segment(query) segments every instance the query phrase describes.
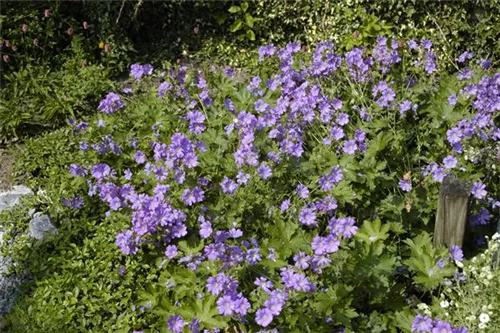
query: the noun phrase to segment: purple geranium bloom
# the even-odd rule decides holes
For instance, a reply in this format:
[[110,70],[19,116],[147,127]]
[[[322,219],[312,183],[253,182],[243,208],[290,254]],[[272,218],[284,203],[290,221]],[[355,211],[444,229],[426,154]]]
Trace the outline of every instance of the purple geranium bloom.
[[116,236],[116,240],[115,244],[119,247],[122,253],[126,255],[133,254],[137,253],[138,248],[134,245],[133,240],[133,235],[132,231],[128,230],[120,233]]
[[299,184],[296,189],[296,192],[299,197],[303,199],[305,199],[309,197],[309,191],[307,187],[302,184]]
[[124,105],[121,100],[121,98],[118,94],[110,92],[103,100],[102,99],[98,107],[99,111],[109,114],[110,114],[124,107]]
[[233,302],[231,296],[227,295],[226,295],[222,297],[217,301],[217,309],[220,314],[225,316],[229,316],[233,314]]
[[204,193],[205,193],[202,189],[197,186],[195,188],[191,189],[186,189],[183,193],[181,198],[184,203],[188,206],[191,206],[196,203],[200,202],[204,200]]
[[411,191],[412,187],[411,181],[408,179],[401,179],[399,182],[399,186],[403,191],[407,192]]
[[432,41],[428,40],[422,40],[421,43],[421,45],[424,49],[429,50],[431,49],[433,45]]
[[142,151],[138,151],[134,153],[134,158],[137,164],[142,164],[146,162],[146,156]]
[[91,172],[93,177],[98,180],[102,180],[103,179],[111,174],[111,169],[107,164],[101,163],[103,164],[98,164],[92,167],[92,168]]
[[340,113],[337,115],[337,119],[336,122],[341,126],[347,125],[349,122],[349,116],[345,113]]
[[170,91],[173,87],[173,86],[170,82],[166,81],[162,83],[161,83],[158,88],[157,92],[157,96],[160,97],[164,97],[167,91]]
[[432,319],[426,316],[423,316],[419,314],[414,319],[412,323],[412,327],[410,331],[415,332],[424,333],[429,332],[433,329]]
[[450,256],[453,260],[461,262],[462,260],[463,262],[463,252],[461,248],[459,246],[453,245],[449,250]]
[[238,184],[236,182],[229,178],[225,176],[224,176],[221,186],[223,192],[229,194],[233,194],[236,190],[238,188]]
[[172,259],[176,257],[178,253],[178,251],[177,246],[173,245],[168,245],[165,251],[165,255],[170,259]]
[[458,102],[458,99],[456,95],[454,94],[450,94],[452,95],[449,95],[448,99],[448,103],[453,106]]
[[181,333],[183,330],[183,328],[185,325],[186,324],[180,315],[173,315],[175,316],[170,316],[167,322],[167,326],[169,330],[173,331],[175,333]]
[[487,195],[487,191],[485,190],[486,186],[484,184],[477,182],[475,182],[472,186],[471,192],[474,197],[478,199],[482,199]]
[[280,210],[283,212],[287,211],[289,209],[290,205],[290,199],[287,199],[283,201],[280,205]]
[[355,140],[349,140],[344,143],[343,148],[344,153],[348,154],[349,155],[353,155],[356,151],[358,148],[358,147]]
[[301,211],[299,217],[299,222],[304,225],[309,226],[313,226],[317,224],[315,211],[310,208],[305,207]]
[[69,171],[72,175],[76,177],[79,176],[83,177],[87,175],[87,170],[83,167],[79,165],[71,164],[69,167]]
[[266,165],[262,164],[262,166],[261,164],[257,170],[259,174],[263,179],[267,179],[272,176],[272,171],[270,167]]
[[266,308],[263,308],[256,311],[256,323],[261,326],[264,327],[266,327],[272,322],[273,318],[272,311]]
[[435,321],[434,326],[432,330],[432,333],[452,333],[452,329],[451,324],[445,321],[440,320],[436,320],[438,321]]
[[457,165],[457,159],[454,157],[450,155],[443,159],[443,162],[445,169],[452,169],[456,167]]

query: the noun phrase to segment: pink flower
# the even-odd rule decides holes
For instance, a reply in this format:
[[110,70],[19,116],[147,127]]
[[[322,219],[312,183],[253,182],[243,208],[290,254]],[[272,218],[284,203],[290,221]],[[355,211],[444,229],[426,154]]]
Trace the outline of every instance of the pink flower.
[[70,36],[72,36],[74,32],[73,28],[68,28],[67,30],[67,34]]
[[86,29],[88,28],[88,24],[85,20],[83,23],[83,28]]
[[10,59],[9,55],[3,55],[3,59],[7,64],[10,60]]
[[23,24],[22,26],[22,30],[24,33],[28,32],[28,25],[27,24]]
[[200,27],[196,26],[194,28],[194,34],[196,34],[196,36],[199,32],[199,28]]
[[35,38],[33,41],[33,43],[37,48],[39,45],[39,40]]
[[110,51],[110,47],[109,44],[105,44],[104,46],[104,50],[105,52],[109,52]]
[[45,9],[44,11],[44,15],[45,17],[49,17],[50,15],[50,9]]

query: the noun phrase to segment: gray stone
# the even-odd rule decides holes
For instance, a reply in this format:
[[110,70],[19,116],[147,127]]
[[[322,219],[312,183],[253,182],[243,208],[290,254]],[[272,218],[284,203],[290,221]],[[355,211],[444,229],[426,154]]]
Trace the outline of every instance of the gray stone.
[[30,236],[31,236],[39,240],[46,238],[49,234],[53,234],[57,233],[57,229],[55,227],[51,222],[49,217],[40,213],[35,213],[29,223],[30,231]]
[[22,196],[34,194],[28,187],[21,185],[17,185],[19,186],[14,186],[10,191],[0,192],[0,211],[4,210],[9,209],[18,204]]

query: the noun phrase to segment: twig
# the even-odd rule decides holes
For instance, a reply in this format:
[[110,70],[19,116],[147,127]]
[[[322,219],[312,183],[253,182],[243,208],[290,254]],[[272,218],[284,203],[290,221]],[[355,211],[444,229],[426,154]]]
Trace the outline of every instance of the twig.
[[118,24],[120,18],[125,4],[126,0],[123,0],[121,6],[118,17],[117,18],[116,23],[114,24]]

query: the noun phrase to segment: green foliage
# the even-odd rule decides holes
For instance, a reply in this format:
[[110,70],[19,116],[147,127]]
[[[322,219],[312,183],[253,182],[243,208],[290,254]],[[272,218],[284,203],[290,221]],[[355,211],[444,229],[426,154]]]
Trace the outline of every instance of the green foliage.
[[[108,163],[117,174],[111,178],[120,186],[131,185],[140,193],[152,193],[158,180],[133,160],[137,149],[154,156],[152,141],[169,144],[174,133],[183,133],[194,141],[199,139],[207,150],[199,150],[197,167],[187,171],[184,184],[169,179],[168,201],[175,207],[184,207],[182,195],[205,175],[214,186],[206,190],[203,207],[196,205],[184,211],[189,234],[174,243],[184,258],[198,258],[212,241],[198,237],[198,217],[206,211],[216,230],[240,229],[258,239],[262,260],[253,265],[243,263],[223,270],[238,279],[240,291],[252,304],[251,315],[264,304],[268,294],[254,286],[256,277],[266,277],[281,287],[281,273],[299,252],[310,253],[313,239],[329,232],[330,218],[355,217],[359,229],[355,237],[340,238],[340,248],[327,258],[332,262],[318,273],[307,275],[322,292],[291,292],[286,306],[273,323],[289,332],[324,331],[332,327],[325,318],[354,332],[395,332],[410,329],[413,300],[437,294],[443,282],[457,271],[446,249],[434,249],[427,229],[435,214],[439,184],[421,173],[422,167],[433,161],[441,161],[451,149],[442,142],[447,130],[460,119],[474,116],[464,99],[451,108],[447,96],[468,84],[445,74],[439,81],[419,68],[406,68],[404,62],[410,57],[420,59],[424,52],[401,49],[402,62],[385,75],[376,64],[372,72],[374,82],[354,83],[346,63],[339,67],[334,81],[329,76],[314,78],[314,82],[333,98],[341,98],[342,108],[351,118],[344,128],[348,138],[361,129],[366,133],[366,148],[358,154],[343,154],[341,142],[324,143],[330,132],[331,127],[315,118],[313,125],[303,125],[304,157],[282,155],[280,163],[273,164],[273,177],[264,181],[252,166],[245,169],[251,176],[249,183],[238,188],[235,196],[223,195],[218,186],[226,174],[235,177],[239,169],[233,156],[240,143],[237,129],[228,130],[228,124],[236,124],[235,115],[227,110],[227,98],[232,100],[236,110],[253,110],[258,99],[275,107],[279,102],[280,92],[268,89],[258,98],[249,91],[245,80],[232,79],[214,69],[187,70],[171,69],[169,77],[157,72],[140,80],[131,79],[122,83],[134,92],[120,97],[126,106],[112,114],[89,115],[89,128],[79,129],[77,124],[26,142],[16,171],[37,193],[15,217],[4,213],[1,220],[13,247],[5,249],[32,278],[9,317],[10,326],[16,330],[124,331],[146,327],[152,332],[166,332],[165,321],[176,313],[188,322],[196,317],[204,328],[224,327],[258,331],[252,320],[247,326],[229,316],[221,316],[216,305],[218,298],[206,291],[207,280],[221,271],[220,263],[201,260],[195,272],[175,259],[168,259],[156,244],[162,241],[161,233],[153,233],[136,256],[123,256],[117,250],[114,236],[130,226],[130,207],[121,207],[105,215],[109,207],[101,201],[103,194],[87,195],[94,190],[92,178],[73,177],[67,171],[70,164],[84,165],[89,171],[96,163]],[[295,195],[298,182],[308,187],[313,198],[321,199],[325,191],[319,190],[318,179],[337,165],[343,170],[343,180],[325,193],[335,198],[338,208],[332,216],[318,212],[318,227],[307,228],[300,224],[299,213],[309,201]],[[28,237],[28,209],[37,209],[50,215],[59,231],[55,238],[41,244]],[[373,84],[387,79],[398,93],[398,100],[410,100],[419,107],[404,114],[378,105],[372,94]],[[206,129],[199,134],[193,134],[184,116],[190,110],[181,94],[181,86],[204,116]],[[459,156],[462,169],[456,169],[457,176],[480,179],[487,173],[486,164],[472,164]],[[266,133],[256,131],[254,145],[263,156],[280,150],[279,143],[270,139]],[[110,140],[120,146],[120,153],[98,153],[94,148],[79,150],[80,142],[96,148]],[[200,74],[208,83],[211,105],[203,104],[197,84]],[[272,59],[253,71],[264,79],[271,77],[276,64]],[[83,197],[84,209],[72,210],[62,204],[61,198]],[[173,88],[163,97],[158,96],[158,84],[169,80]],[[409,179],[415,188],[407,193],[397,185],[399,179]],[[400,88],[409,73],[419,83],[410,89]],[[293,198],[289,211],[281,212],[277,207],[287,198]],[[477,81],[485,73],[475,66],[472,81]],[[471,146],[479,149],[487,143],[471,138]],[[365,105],[370,121],[360,115],[359,105]],[[126,266],[128,274],[120,277],[115,270]],[[296,55],[305,63],[310,62],[310,54]],[[129,182],[123,175],[128,168],[134,177]],[[144,312],[129,312],[132,307],[142,308]],[[229,239],[229,245],[240,246],[237,240]],[[493,196],[498,188],[488,187]],[[138,146],[130,145],[134,137]],[[177,77],[184,77],[182,86]],[[274,251],[276,258],[268,257]]]
[[0,137],[5,138],[13,135],[38,132],[43,128],[53,128],[60,125],[68,119],[73,119],[92,112],[95,107],[95,100],[114,85],[108,78],[108,71],[102,66],[93,65],[83,67],[74,63],[66,63],[64,70],[55,71],[42,67],[35,67],[31,65],[5,76],[10,82],[8,86],[0,92],[0,116],[3,120],[0,124]]

